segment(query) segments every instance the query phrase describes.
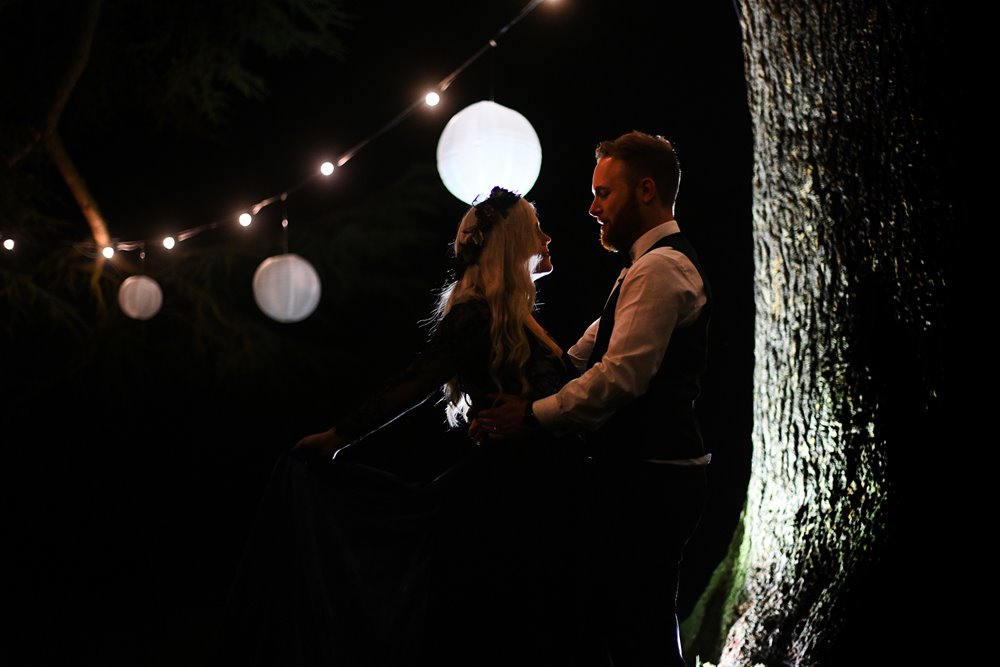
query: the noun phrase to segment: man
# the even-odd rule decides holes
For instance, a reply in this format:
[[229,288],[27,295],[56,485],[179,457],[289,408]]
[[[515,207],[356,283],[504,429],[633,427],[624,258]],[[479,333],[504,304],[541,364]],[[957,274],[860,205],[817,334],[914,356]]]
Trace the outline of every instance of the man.
[[672,144],[662,137],[634,131],[598,145],[593,181],[594,198],[589,212],[601,225],[600,241],[605,248],[629,258],[602,314],[568,352],[582,374],[553,395],[530,403],[512,395],[497,395],[495,407],[481,411],[470,427],[472,437],[503,440],[539,426],[556,434],[581,433],[591,446],[595,465],[594,502],[595,611],[613,667],[685,665],[681,652],[676,607],[679,565],[684,547],[701,516],[706,490],[705,466],[712,456],[705,451],[694,406],[706,364],[711,295],[696,255],[673,216],[680,172]]

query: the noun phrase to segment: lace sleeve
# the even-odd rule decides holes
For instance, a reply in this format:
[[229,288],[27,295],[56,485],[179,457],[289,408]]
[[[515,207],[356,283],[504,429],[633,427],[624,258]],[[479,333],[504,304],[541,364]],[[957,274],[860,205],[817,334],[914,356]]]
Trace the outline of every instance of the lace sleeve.
[[484,302],[468,302],[455,305],[438,324],[421,353],[405,368],[383,384],[379,390],[372,394],[351,414],[336,424],[338,432],[354,443],[379,430],[439,393],[443,384],[476,364],[483,364],[486,360],[484,356],[489,354],[489,315]]

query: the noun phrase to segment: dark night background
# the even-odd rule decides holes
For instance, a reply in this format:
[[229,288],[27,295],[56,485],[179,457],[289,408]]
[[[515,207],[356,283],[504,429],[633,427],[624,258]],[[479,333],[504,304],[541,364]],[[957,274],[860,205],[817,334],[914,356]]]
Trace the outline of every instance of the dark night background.
[[[727,0],[692,3],[562,1],[543,4],[498,39],[498,46],[464,70],[435,109],[421,108],[370,143],[329,179],[312,181],[288,196],[289,249],[315,262],[323,280],[323,298],[314,316],[299,324],[270,321],[253,303],[250,281],[256,264],[281,251],[280,207],[266,207],[250,231],[231,226],[203,232],[180,246],[199,262],[217,265],[202,288],[221,303],[223,328],[197,328],[206,311],[195,290],[173,289],[172,255],[150,248],[144,269],[165,286],[161,313],[145,323],[114,315],[96,336],[77,335],[87,322],[62,327],[23,323],[5,380],[5,607],[10,611],[0,658],[9,665],[51,664],[56,655],[128,665],[211,664],[221,604],[272,460],[302,435],[326,428],[349,404],[410,358],[427,332],[419,326],[446,276],[446,247],[465,208],[443,188],[434,167],[436,141],[451,114],[488,97],[525,115],[539,134],[543,155],[540,177],[527,196],[537,204],[557,271],[539,282],[542,321],[565,347],[596,317],[618,268],[597,243],[598,227],[587,213],[596,143],[634,129],[665,135],[675,143],[683,171],[676,217],[699,250],[716,295],[710,367],[701,404],[708,447],[713,453],[710,505],[689,551],[680,608],[686,614],[724,553],[737,520],[749,471],[753,340],[752,263],[750,218],[752,148],[737,15]],[[349,3],[356,24],[343,32],[343,61],[315,57],[268,65],[270,95],[263,101],[237,103],[217,141],[156,132],[140,121],[88,126],[68,118],[62,131],[117,239],[139,240],[221,219],[309,178],[318,164],[365,140],[473,54],[528,3],[508,2]],[[417,411],[388,430],[374,448],[406,474],[425,475],[447,460],[455,435],[444,435],[438,408]],[[62,243],[86,239],[86,226],[72,208]],[[110,262],[104,270],[125,278],[128,264]],[[38,247],[0,261],[26,263]],[[436,444],[421,450],[414,427]]]

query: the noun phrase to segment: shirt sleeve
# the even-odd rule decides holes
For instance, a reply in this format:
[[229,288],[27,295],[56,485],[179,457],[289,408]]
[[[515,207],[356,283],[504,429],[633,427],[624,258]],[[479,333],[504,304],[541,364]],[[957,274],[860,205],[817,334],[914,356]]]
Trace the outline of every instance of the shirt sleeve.
[[[645,392],[651,379],[658,371],[675,328],[687,326],[694,322],[706,302],[704,286],[699,273],[684,254],[672,248],[658,248],[641,257],[629,270],[622,283],[615,314],[615,323],[607,351],[602,359],[578,378],[567,383],[558,393],[535,402],[533,409],[539,423],[556,434],[594,430],[600,427],[621,407]],[[599,319],[580,340],[585,341],[592,328],[595,337]]]
[[600,320],[598,318],[589,326],[581,337],[567,352],[568,356],[576,369],[578,373],[582,374],[586,369],[586,365],[594,346]]

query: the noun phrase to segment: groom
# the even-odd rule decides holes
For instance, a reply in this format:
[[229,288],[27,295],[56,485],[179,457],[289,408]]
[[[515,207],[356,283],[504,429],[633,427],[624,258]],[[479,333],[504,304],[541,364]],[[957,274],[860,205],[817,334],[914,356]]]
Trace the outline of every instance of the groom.
[[695,410],[706,365],[711,293],[695,252],[673,215],[681,170],[671,143],[662,137],[632,131],[597,146],[593,183],[594,198],[589,212],[601,225],[600,241],[607,250],[626,256],[625,266],[601,314],[568,352],[582,374],[555,394],[530,403],[511,395],[499,395],[495,407],[481,411],[469,429],[473,438],[505,439],[522,435],[536,427],[558,434],[583,433],[593,452],[596,468],[594,538],[596,617],[613,667],[684,667],[676,611],[679,567],[684,547],[701,517],[706,491],[706,467],[712,456],[705,451]]

